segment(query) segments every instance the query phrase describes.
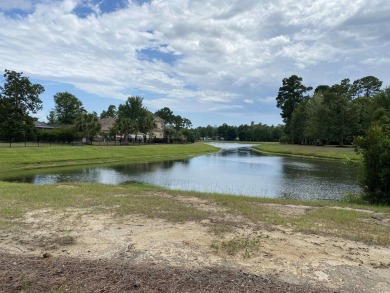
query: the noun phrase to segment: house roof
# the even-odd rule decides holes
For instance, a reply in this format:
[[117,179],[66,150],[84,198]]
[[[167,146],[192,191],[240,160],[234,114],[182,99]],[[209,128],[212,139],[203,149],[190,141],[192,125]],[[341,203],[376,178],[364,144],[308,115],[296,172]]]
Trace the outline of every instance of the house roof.
[[158,122],[164,122],[164,119],[160,118],[162,117],[156,116],[155,117],[155,121]]
[[99,121],[101,125],[101,130],[104,131],[109,131],[113,126],[115,122],[115,118],[109,117],[105,117],[107,118],[100,119]]
[[60,128],[59,126],[51,125],[44,122],[36,121],[34,123],[35,128],[42,129],[53,129]]

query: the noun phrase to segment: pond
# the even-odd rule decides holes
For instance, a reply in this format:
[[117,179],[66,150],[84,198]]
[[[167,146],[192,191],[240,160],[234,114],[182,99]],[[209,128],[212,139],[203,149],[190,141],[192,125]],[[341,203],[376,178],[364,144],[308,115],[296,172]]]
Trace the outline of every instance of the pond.
[[95,182],[115,185],[127,182],[141,182],[173,189],[263,197],[282,198],[290,198],[314,200],[339,200],[344,194],[359,192],[360,188],[358,184],[358,172],[357,168],[341,161],[320,160],[290,157],[262,155],[250,149],[250,145],[230,143],[212,144],[221,148],[219,152],[183,160],[176,160],[159,162],[130,164],[124,165],[86,167],[72,170],[52,171],[37,171],[33,174],[26,175],[10,178],[2,178],[3,181],[26,182],[37,184],[68,182]]

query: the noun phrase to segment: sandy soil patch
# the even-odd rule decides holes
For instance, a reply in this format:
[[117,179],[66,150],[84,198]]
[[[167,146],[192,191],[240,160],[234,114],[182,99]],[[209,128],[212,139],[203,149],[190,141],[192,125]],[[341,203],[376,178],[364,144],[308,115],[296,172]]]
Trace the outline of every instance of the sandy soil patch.
[[[288,228],[274,227],[270,229],[262,229],[249,222],[235,227],[232,232],[219,235],[210,232],[210,221],[177,223],[172,223],[159,219],[149,219],[139,215],[131,215],[119,219],[112,216],[109,211],[98,215],[90,210],[69,209],[61,213],[55,213],[51,210],[40,210],[26,214],[24,222],[30,227],[27,235],[17,231],[0,234],[0,251],[8,254],[55,258],[64,257],[88,260],[108,260],[126,262],[133,264],[147,264],[169,266],[188,269],[198,269],[213,267],[240,270],[251,275],[266,276],[270,275],[290,284],[320,286],[336,292],[390,292],[390,248],[367,245],[334,237],[310,235],[294,232]],[[225,243],[244,240],[255,245],[248,246],[234,254],[224,250],[215,248]],[[210,203],[201,199],[180,197],[177,200],[193,205],[197,205],[200,209],[220,209]],[[291,205],[275,207],[291,214],[305,213],[310,207],[295,206]]]

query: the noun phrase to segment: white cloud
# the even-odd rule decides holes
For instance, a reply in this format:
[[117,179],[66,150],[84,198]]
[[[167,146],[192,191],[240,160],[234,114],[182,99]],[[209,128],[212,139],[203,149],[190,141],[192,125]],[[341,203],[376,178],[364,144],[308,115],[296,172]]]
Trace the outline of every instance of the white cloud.
[[3,0],[1,1],[0,2],[0,10],[10,10],[15,9],[24,10],[28,10],[32,9],[33,5],[32,4],[32,0]]
[[[91,2],[82,2],[93,7],[93,13],[83,18],[76,16],[73,11],[82,0],[37,1],[15,0],[11,1],[0,1],[0,9],[6,11],[16,7],[34,11],[24,17],[13,17],[3,12],[0,16],[0,39],[7,41],[0,44],[0,59],[4,68],[18,70],[43,80],[69,83],[86,92],[97,96],[124,99],[130,94],[145,93],[145,103],[154,108],[168,106],[175,110],[200,111],[221,111],[233,108],[245,118],[246,105],[253,103],[253,107],[264,107],[257,111],[275,111],[274,97],[283,78],[293,74],[302,75],[305,84],[316,85],[329,83],[359,74],[368,66],[366,75],[382,74],[377,78],[390,79],[390,73],[378,67],[387,62],[390,43],[390,20],[387,16],[390,9],[390,2],[383,0],[359,0],[351,2],[346,0],[264,1],[249,0],[211,1],[154,0],[139,6],[132,0],[126,7],[107,14]],[[149,52],[151,58],[140,58],[140,52]],[[350,67],[360,65],[362,70],[348,72]]]
[[374,58],[368,58],[362,61],[363,64],[378,66],[383,66],[381,65],[386,64],[390,63],[390,58],[388,57],[376,57]]
[[227,110],[227,112],[231,111],[235,109],[241,109],[244,107],[240,105],[220,105],[222,106],[218,106],[207,109],[209,111],[214,111],[216,112],[223,111]]

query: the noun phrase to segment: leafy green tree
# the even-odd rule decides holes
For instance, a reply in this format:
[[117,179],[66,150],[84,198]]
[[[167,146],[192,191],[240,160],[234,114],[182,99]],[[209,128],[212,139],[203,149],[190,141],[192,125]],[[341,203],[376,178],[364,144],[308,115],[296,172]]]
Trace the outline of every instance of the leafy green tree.
[[165,123],[165,134],[167,135],[168,139],[171,138],[176,141],[183,141],[191,139],[193,140],[194,133],[191,131],[184,131],[184,129],[192,128],[192,123],[190,120],[179,115],[174,115],[172,110],[168,107],[164,107],[153,114],[163,119]]
[[60,124],[71,125],[75,123],[77,117],[81,114],[86,113],[85,109],[83,107],[82,103],[77,97],[72,94],[68,92],[59,92],[54,95],[54,100],[55,104],[54,113],[55,121]]
[[30,113],[36,113],[37,111],[42,109],[42,102],[38,96],[44,92],[44,87],[39,84],[35,84],[31,83],[28,77],[24,77],[22,72],[20,73],[6,69],[4,75],[4,85],[0,89],[0,136],[6,139],[10,139],[14,138],[19,139],[24,138],[28,135],[33,133],[34,124],[34,120],[30,115]]
[[175,116],[174,115],[173,125],[176,131],[177,132],[181,130],[184,126],[183,118],[179,115]]
[[365,193],[365,199],[372,203],[381,204],[390,204],[390,117],[387,111],[382,110],[377,112],[377,120],[372,124],[365,137],[359,137],[355,138],[354,143],[363,156],[363,176],[362,183]]
[[270,141],[271,139],[271,128],[267,125],[260,123],[258,124],[252,124],[251,126],[252,140],[257,141]]
[[333,139],[339,141],[339,146],[343,146],[346,138],[351,137],[356,133],[357,125],[357,115],[356,105],[352,103],[352,95],[351,86],[348,79],[344,79],[338,84],[331,86],[324,94],[324,99],[323,101],[327,111],[325,116],[328,124],[329,136]]
[[251,141],[252,139],[251,130],[250,126],[246,124],[241,124],[237,129],[237,135],[240,141]]
[[271,141],[272,141],[276,142],[280,140],[280,139],[283,135],[284,131],[284,126],[280,125],[276,126],[271,125],[273,126],[269,127],[271,128]]
[[305,94],[313,88],[311,87],[307,87],[302,84],[302,78],[295,75],[293,75],[288,78],[283,78],[282,85],[279,89],[278,94],[276,98],[277,103],[277,107],[282,110],[281,115],[286,125],[286,129],[289,133],[291,138],[291,142],[294,143],[295,141],[295,130],[292,124],[292,117],[298,105],[302,102],[308,98]]
[[149,134],[149,140],[151,137],[151,133],[156,126],[155,117],[152,112],[147,111],[143,117],[142,118],[141,124],[140,131],[145,134],[144,141],[146,141],[146,134]]
[[123,118],[119,118],[115,121],[114,128],[116,133],[123,137],[124,143],[127,144],[128,144],[128,142],[129,134],[134,133],[136,129],[135,121],[134,120],[130,118],[122,117]]
[[187,118],[182,118],[182,127],[188,129],[192,127],[192,122]]
[[96,113],[94,112],[92,113],[85,113],[81,114],[76,118],[75,122],[75,126],[76,130],[80,131],[86,139],[87,144],[88,142],[92,143],[93,139],[99,132],[101,128],[101,123],[100,125],[99,119]]
[[205,139],[210,139],[210,138],[214,139],[218,134],[218,130],[216,126],[207,125],[206,127],[198,127],[197,130],[199,134],[200,138]]
[[320,94],[326,92],[329,88],[329,86],[327,85],[320,85],[318,86],[317,86],[314,92],[314,94]]
[[165,107],[155,112],[154,115],[159,117],[163,119],[166,125],[171,125],[175,123],[175,118],[176,118],[172,111],[167,107]]
[[[136,96],[134,97],[128,97],[127,101],[123,104],[119,105],[118,110],[118,116],[117,121],[123,126],[131,126],[129,134],[132,132],[135,134],[136,138],[143,128],[143,124],[145,119],[149,112],[146,107],[143,106],[143,98]],[[127,119],[122,123],[120,121],[124,119]],[[125,142],[127,139],[125,136]],[[130,124],[130,120],[132,121]]]
[[236,140],[237,136],[237,127],[228,125],[225,123],[218,127],[218,133],[223,139],[228,141],[232,141]]
[[354,92],[354,97],[358,97],[363,96],[367,98],[369,98],[373,96],[379,92],[381,88],[382,84],[382,81],[381,81],[377,78],[373,76],[367,76],[353,82],[353,84],[352,88]]
[[292,122],[291,120],[292,127],[295,132],[295,136],[300,139],[299,140],[301,144],[306,144],[307,140],[306,131],[305,131],[308,119],[307,106],[307,102],[302,102],[297,106],[295,111],[292,116]]
[[166,136],[167,140],[168,143],[172,143],[172,139],[170,138],[175,138],[176,136],[177,131],[175,129],[172,125],[165,125],[164,132]]
[[55,113],[55,112],[56,111],[52,110],[48,113],[50,114],[46,117],[48,122],[48,123],[53,125],[58,123]]
[[385,89],[376,94],[373,98],[374,109],[382,108],[388,111],[390,111],[390,87],[386,87]]
[[355,130],[354,135],[364,135],[373,121],[373,115],[376,109],[373,98],[368,98],[364,96],[356,98],[352,101],[352,102],[354,109],[356,112],[355,114],[357,121],[356,120],[357,125],[356,132]]
[[324,140],[327,140],[329,137],[328,122],[328,111],[323,101],[324,100],[322,92],[317,92],[310,98],[306,104],[307,121],[305,129],[305,135],[312,141],[322,145]]
[[111,117],[112,118],[116,118],[117,116],[117,110],[115,105],[109,105],[108,109],[107,110],[103,110],[101,114],[100,115],[100,119]]

